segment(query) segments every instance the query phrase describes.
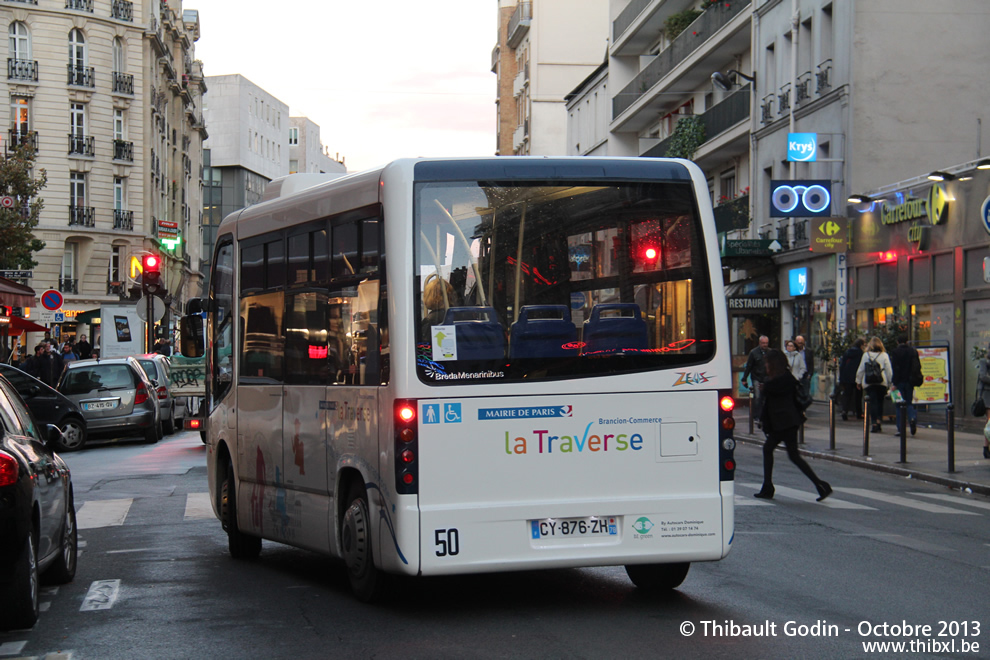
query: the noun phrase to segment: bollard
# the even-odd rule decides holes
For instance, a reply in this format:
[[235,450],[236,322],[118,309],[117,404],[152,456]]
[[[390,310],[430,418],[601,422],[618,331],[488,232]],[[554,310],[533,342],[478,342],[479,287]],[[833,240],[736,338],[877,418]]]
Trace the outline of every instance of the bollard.
[[906,463],[907,445],[906,437],[908,424],[907,417],[907,402],[903,400],[897,403],[897,414],[895,418],[901,422],[899,430],[900,442],[900,458],[899,463]]
[[[754,432],[754,426],[753,393],[753,389],[749,389],[749,435],[752,436]],[[752,382],[755,388],[755,381]]]
[[835,393],[833,392],[829,398],[829,449],[835,451],[835,421]]
[[863,452],[862,456],[868,456],[869,454],[870,421],[869,402],[869,397],[864,397],[864,429]]
[[955,473],[955,468],[954,464],[955,458],[954,435],[954,408],[952,403],[947,405],[946,413],[947,417],[947,440],[948,462],[948,473]]

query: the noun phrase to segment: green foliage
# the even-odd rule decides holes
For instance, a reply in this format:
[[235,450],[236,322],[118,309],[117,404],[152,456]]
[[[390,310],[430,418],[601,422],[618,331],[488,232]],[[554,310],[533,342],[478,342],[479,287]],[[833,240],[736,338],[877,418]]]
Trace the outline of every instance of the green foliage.
[[0,161],[0,195],[15,197],[15,203],[13,208],[0,208],[0,269],[30,269],[38,264],[32,256],[45,247],[45,242],[34,238],[33,229],[37,226],[44,201],[37,194],[47,185],[47,172],[41,168],[36,179],[32,174],[34,151],[24,146],[17,146]]
[[827,370],[832,371],[837,370],[840,359],[861,333],[848,328],[843,333],[831,328],[825,329],[823,324],[819,324],[821,342],[815,349],[815,356],[823,361]]
[[673,40],[701,15],[703,11],[691,8],[670,15],[664,22],[663,29],[663,33],[669,40]]
[[705,127],[700,118],[694,115],[681,117],[676,126],[673,133],[669,139],[669,145],[665,157],[692,159],[697,150],[705,140]]

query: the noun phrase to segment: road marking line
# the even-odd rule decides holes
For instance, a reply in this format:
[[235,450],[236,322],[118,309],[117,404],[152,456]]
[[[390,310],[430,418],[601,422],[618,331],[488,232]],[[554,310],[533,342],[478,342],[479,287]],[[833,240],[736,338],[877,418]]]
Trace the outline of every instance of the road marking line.
[[209,492],[191,493],[187,494],[186,505],[184,519],[210,519],[215,517]]
[[898,534],[878,533],[854,533],[847,536],[870,538],[878,541],[890,543],[929,554],[939,554],[949,552],[956,552],[956,550],[945,546],[932,544]]
[[736,494],[734,497],[734,506],[772,506],[771,503],[753,498],[746,498],[742,495]]
[[[789,498],[811,503],[815,503],[829,508],[855,510],[877,510],[872,507],[837,499],[833,497],[821,502],[817,502],[818,495],[815,493],[804,491],[782,486],[775,486],[775,494]],[[756,489],[762,488],[757,484],[747,484],[742,485]]]
[[960,510],[920,501],[914,500],[899,496],[885,494],[864,489],[837,487],[833,490],[859,496],[868,499],[872,499],[932,513],[962,515],[979,515],[973,512]]
[[5,655],[12,655],[16,653],[20,653],[27,643],[27,640],[20,641],[0,643],[0,656]]
[[148,552],[152,550],[152,548],[135,548],[137,549],[113,550],[107,551],[106,554],[124,554],[131,553]]
[[96,581],[91,584],[80,608],[80,611],[87,611],[106,610],[111,609],[119,593],[120,583],[119,579],[106,580]]
[[981,501],[967,499],[963,497],[945,494],[929,493],[919,493],[910,493],[910,495],[921,496],[967,506],[990,510],[990,503]]
[[77,511],[77,529],[82,530],[102,527],[123,525],[134,498],[126,499],[92,500],[84,502]]

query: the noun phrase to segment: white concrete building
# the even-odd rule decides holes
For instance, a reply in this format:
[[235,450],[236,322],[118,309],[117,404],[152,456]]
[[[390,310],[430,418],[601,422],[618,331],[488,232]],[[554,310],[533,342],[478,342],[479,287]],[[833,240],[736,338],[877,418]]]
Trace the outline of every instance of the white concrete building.
[[327,147],[323,145],[320,135],[320,126],[306,117],[290,117],[290,125],[288,142],[289,146],[289,173],[332,173],[343,174],[347,171],[343,159],[338,154],[331,156]]
[[563,155],[567,153],[567,111],[563,100],[578,84],[602,64],[607,48],[608,0],[499,0],[499,21],[497,45],[493,51],[492,69],[498,77],[497,107],[498,135],[497,153],[507,155]]

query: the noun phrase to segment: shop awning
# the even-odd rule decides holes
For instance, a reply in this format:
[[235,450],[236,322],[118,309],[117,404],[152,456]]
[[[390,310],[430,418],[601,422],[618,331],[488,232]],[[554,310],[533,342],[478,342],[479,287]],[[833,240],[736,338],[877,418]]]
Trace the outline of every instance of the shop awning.
[[78,324],[83,324],[92,325],[94,322],[99,320],[101,316],[101,308],[78,313],[78,314],[71,320]]
[[8,279],[0,277],[0,305],[5,305],[15,307],[31,307],[35,306],[35,291],[31,288]]
[[47,328],[28,320],[18,317],[10,317],[7,323],[0,324],[0,328],[6,329],[8,336],[16,336],[25,331],[30,332],[48,332]]

